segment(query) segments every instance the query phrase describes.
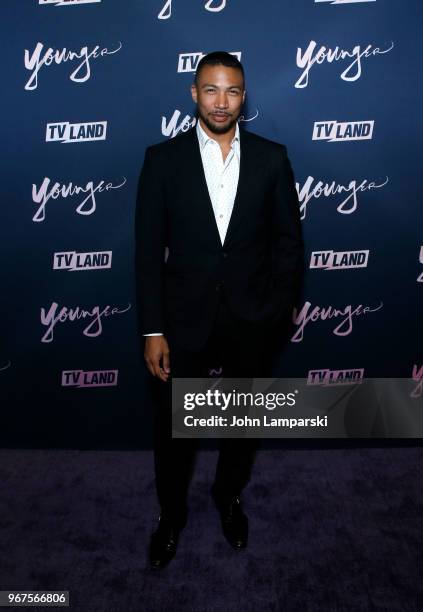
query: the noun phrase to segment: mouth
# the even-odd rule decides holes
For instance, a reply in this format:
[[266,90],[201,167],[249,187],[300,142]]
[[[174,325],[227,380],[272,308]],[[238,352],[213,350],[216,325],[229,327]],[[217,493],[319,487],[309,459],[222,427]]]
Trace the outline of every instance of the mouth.
[[213,117],[215,121],[219,122],[223,122],[228,119],[230,115],[226,113],[212,113],[212,117]]

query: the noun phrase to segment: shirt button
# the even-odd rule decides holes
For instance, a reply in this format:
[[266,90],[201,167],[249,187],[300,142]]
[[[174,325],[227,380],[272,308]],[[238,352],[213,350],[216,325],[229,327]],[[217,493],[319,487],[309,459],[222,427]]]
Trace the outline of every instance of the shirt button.
[[224,216],[225,215],[221,214],[220,213],[219,218],[223,218]]
[[220,187],[223,188],[224,186],[224,184],[220,184]]

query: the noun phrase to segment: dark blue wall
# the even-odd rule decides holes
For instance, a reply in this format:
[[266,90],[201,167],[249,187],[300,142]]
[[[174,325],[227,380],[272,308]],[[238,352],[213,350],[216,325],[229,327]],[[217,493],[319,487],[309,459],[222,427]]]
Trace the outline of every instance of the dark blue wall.
[[[192,123],[194,110],[189,90],[194,72],[178,72],[178,67],[195,69],[197,58],[179,55],[222,49],[240,53],[246,71],[248,100],[242,126],[287,145],[300,194],[308,265],[315,251],[369,251],[366,268],[309,269],[292,340],[280,357],[277,376],[307,376],[311,370],[362,370],[366,376],[410,377],[423,365],[421,313],[422,236],[421,165],[421,133],[418,129],[422,99],[419,57],[423,11],[420,0],[339,1],[221,0],[135,0],[80,3],[27,0],[3,0],[0,9],[2,60],[2,103],[1,224],[2,274],[0,370],[3,444],[68,446],[113,444],[125,446],[150,444],[150,405],[136,331],[133,259],[133,227],[137,181],[146,146],[172,136]],[[46,140],[46,134],[59,134],[46,125],[62,123],[108,122],[104,140],[63,142]],[[54,270],[54,253],[112,252],[111,267],[103,269]],[[116,385],[90,388],[62,384],[83,378],[62,372],[112,370]],[[367,139],[313,140],[313,125],[326,122],[315,130],[321,134],[373,133]],[[44,317],[55,303],[66,319],[50,328]],[[35,201],[45,181],[48,202]],[[327,125],[331,123],[365,122],[357,127]],[[95,311],[110,306],[98,321]],[[35,65],[38,44],[40,66]],[[100,186],[92,198],[88,191]],[[312,316],[304,325],[302,315]]]

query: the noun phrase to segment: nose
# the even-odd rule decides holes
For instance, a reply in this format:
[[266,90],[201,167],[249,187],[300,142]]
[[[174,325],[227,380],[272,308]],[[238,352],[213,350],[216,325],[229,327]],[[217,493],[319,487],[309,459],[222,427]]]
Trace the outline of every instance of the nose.
[[216,96],[215,104],[217,108],[222,109],[227,108],[228,106],[228,97],[226,92],[224,91],[220,91],[217,97]]

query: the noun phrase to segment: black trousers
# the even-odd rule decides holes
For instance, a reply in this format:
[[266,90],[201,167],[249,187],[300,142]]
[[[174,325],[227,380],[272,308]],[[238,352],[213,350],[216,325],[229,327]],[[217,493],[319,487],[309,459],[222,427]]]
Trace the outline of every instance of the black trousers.
[[[237,318],[228,308],[223,294],[221,295],[214,324],[206,344],[201,350],[193,352],[180,347],[173,341],[171,335],[167,337],[170,353],[170,374],[166,383],[155,377],[151,377],[154,403],[154,457],[156,489],[162,515],[170,519],[175,525],[184,524],[188,511],[188,491],[193,469],[197,439],[172,438],[172,412],[171,393],[172,377],[199,378],[210,377],[209,368],[224,368],[220,375],[226,378],[244,378],[243,385],[255,377],[270,377],[275,344],[274,339],[268,329],[259,324],[245,322]],[[239,496],[250,479],[257,447],[258,439],[240,438],[220,438],[219,443],[219,453],[213,486],[214,494],[223,503],[235,495]]]

